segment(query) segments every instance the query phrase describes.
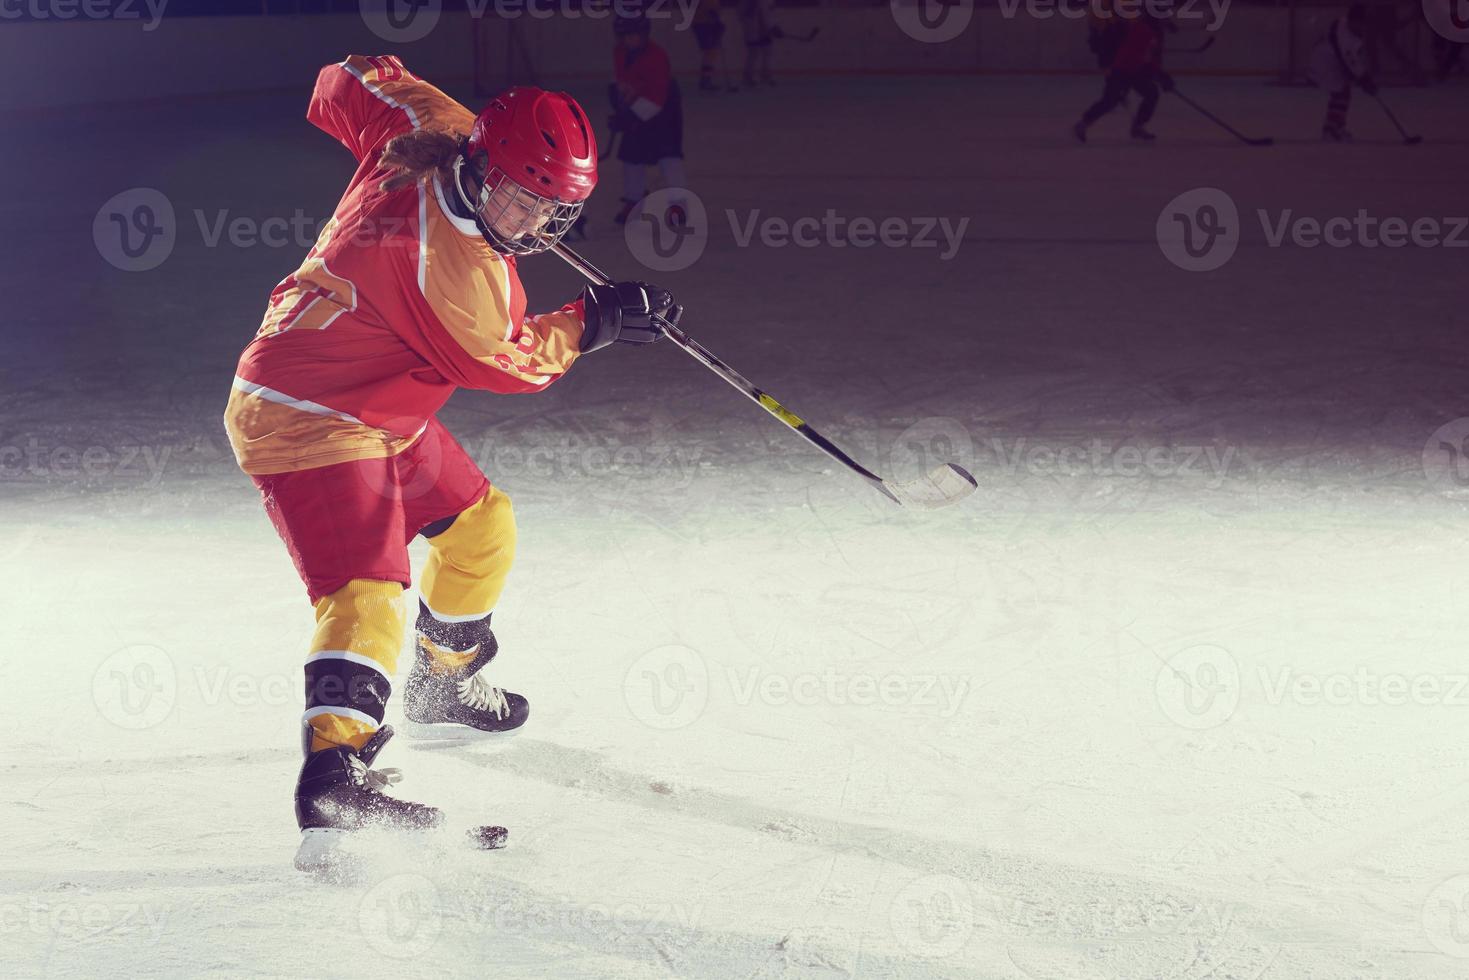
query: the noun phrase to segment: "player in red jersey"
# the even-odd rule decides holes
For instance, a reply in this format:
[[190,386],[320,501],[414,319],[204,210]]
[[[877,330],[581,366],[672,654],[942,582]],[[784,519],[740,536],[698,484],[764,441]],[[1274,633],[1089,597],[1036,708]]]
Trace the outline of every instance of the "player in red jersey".
[[666,188],[671,189],[665,213],[651,216],[672,226],[687,224],[687,187],[683,156],[683,120],[681,94],[666,51],[651,38],[651,24],[646,16],[619,16],[614,22],[615,38],[612,128],[623,133],[617,157],[623,164],[622,206],[615,220],[619,224],[625,223],[646,197],[646,168],[657,165]]
[[596,139],[581,107],[567,95],[522,86],[505,91],[476,116],[390,57],[353,57],[320,71],[307,119],[346,145],[359,164],[334,214],[297,271],[274,289],[261,328],[241,356],[225,420],[238,462],[260,488],[266,509],[305,584],[318,621],[306,664],[305,760],[295,796],[303,840],[298,866],[314,867],[344,833],[366,826],[431,827],[443,819],[438,809],[386,796],[368,768],[392,730],[382,724],[407,620],[401,599],[410,579],[407,543],[418,534],[428,538],[431,553],[421,576],[414,660],[404,690],[405,727],[411,735],[455,738],[515,730],[527,720],[527,700],[487,683],[482,671],[498,651],[490,620],[514,555],[516,535],[511,505],[434,416],[458,387],[512,394],[542,391],[584,354],[615,342],[645,344],[661,338],[652,314],[679,315],[669,292],[640,282],[591,287],[555,312],[528,316],[516,261],[551,248],[575,221],[597,182]]

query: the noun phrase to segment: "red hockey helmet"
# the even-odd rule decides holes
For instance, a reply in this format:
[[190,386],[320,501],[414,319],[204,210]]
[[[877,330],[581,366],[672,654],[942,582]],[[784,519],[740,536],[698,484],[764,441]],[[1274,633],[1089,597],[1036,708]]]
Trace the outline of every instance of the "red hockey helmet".
[[[596,184],[598,155],[594,132],[584,112],[570,95],[519,85],[496,96],[476,118],[460,159],[455,164],[456,185],[462,201],[475,215],[482,234],[493,248],[505,254],[527,255],[549,249],[571,228]],[[464,175],[460,169],[467,163],[471,171]]]

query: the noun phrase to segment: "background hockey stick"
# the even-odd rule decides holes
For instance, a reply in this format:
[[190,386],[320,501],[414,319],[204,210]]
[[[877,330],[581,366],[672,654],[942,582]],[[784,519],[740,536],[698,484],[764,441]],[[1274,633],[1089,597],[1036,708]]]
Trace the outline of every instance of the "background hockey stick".
[[1403,138],[1405,145],[1416,145],[1423,142],[1423,137],[1419,135],[1410,135],[1403,126],[1388,104],[1379,95],[1374,93],[1374,97]]
[[1256,146],[1266,146],[1273,145],[1274,141],[1272,137],[1253,138],[1246,136],[1223,120],[1174,88],[1172,94],[1204,116],[1209,119],[1247,145]]
[[613,153],[621,133],[621,129],[613,129],[610,133],[607,142],[599,154],[598,161],[602,162],[606,161]]
[[[907,481],[888,481],[868,470],[775,399],[754,385],[677,327],[660,316],[653,319],[668,339],[807,441],[860,477],[893,502],[927,508],[936,508],[955,503],[972,493],[978,486],[969,472],[951,463],[942,464],[920,477]],[[611,285],[613,280],[561,241],[551,249],[589,280],[600,285]]]

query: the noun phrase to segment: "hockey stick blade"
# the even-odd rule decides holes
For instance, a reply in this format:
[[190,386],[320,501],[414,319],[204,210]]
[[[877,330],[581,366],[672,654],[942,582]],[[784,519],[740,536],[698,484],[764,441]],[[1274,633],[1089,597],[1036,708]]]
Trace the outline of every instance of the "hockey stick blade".
[[972,494],[977,488],[977,481],[965,469],[949,462],[935,468],[923,476],[904,482],[883,481],[902,504],[925,509],[937,509],[957,503]]

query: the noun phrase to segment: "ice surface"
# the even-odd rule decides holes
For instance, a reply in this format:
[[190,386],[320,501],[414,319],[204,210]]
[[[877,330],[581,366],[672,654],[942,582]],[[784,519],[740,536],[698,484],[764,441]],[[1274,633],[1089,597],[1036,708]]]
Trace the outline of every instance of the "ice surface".
[[[517,503],[521,555],[496,618],[502,651],[492,676],[534,703],[525,734],[496,747],[392,743],[381,761],[407,771],[398,792],[512,829],[508,850],[465,854],[376,841],[375,877],[350,887],[304,881],[291,867],[300,675],[311,611],[247,480],[234,469],[218,426],[234,359],[302,248],[207,246],[196,217],[325,217],[351,168],[344,152],[300,119],[306,93],[19,121],[0,149],[11,185],[4,336],[0,737],[0,972],[7,976],[778,976],[1078,978],[1449,978],[1469,974],[1460,924],[1469,872],[1464,493],[1437,450],[1466,412],[1464,251],[1269,248],[1255,225],[1228,266],[1205,275],[1175,269],[1153,238],[1160,209],[1192,187],[1225,189],[1244,213],[1464,215],[1464,87],[1386,93],[1429,144],[1404,150],[1370,103],[1353,108],[1354,147],[1315,144],[1322,96],[1247,80],[1186,80],[1189,93],[1241,127],[1281,138],[1271,150],[1238,146],[1177,103],[1164,103],[1158,146],[1131,146],[1117,117],[1076,147],[1065,128],[1097,89],[1091,79],[786,80],[778,91],[690,101],[689,171],[716,225],[703,259],[673,274],[689,332],[884,476],[908,480],[947,460],[973,472],[980,490],[959,506],[929,513],[893,508],[671,347],[598,353],[543,396],[456,395],[444,419]],[[737,247],[723,209],[741,216],[970,217],[961,249]],[[153,273],[116,272],[92,249],[92,218],[107,196],[135,185],[162,189],[180,214],[178,247]],[[585,252],[608,270],[649,277],[608,229],[618,184],[610,170]],[[539,309],[573,295],[577,276],[548,258],[523,263]],[[77,131],[109,149],[107,168],[77,149]]]

